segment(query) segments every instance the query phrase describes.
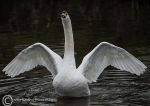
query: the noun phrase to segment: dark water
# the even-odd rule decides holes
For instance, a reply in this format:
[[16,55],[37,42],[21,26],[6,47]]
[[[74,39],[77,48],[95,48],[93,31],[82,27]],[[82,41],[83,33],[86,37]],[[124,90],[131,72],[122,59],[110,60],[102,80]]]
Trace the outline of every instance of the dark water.
[[[59,98],[56,94],[52,85],[52,78],[50,74],[44,67],[39,67],[29,72],[24,73],[14,78],[7,77],[3,72],[0,72],[0,95],[1,99],[4,95],[11,95],[14,99],[18,98],[19,99],[33,99],[37,98],[42,100],[40,102],[39,100],[33,101],[14,101],[13,105],[16,106],[146,106],[150,105],[150,72],[148,68],[144,74],[140,76],[132,75],[130,73],[112,68],[112,67],[107,68],[100,76],[96,83],[89,84],[91,92],[91,97],[85,98]],[[98,44],[102,41],[107,41],[124,48],[131,53],[141,60],[145,65],[150,66],[150,45],[149,45],[143,41],[136,38],[132,39],[131,40],[129,35],[128,38],[124,37],[112,36],[113,35],[106,32],[99,31],[97,25],[92,29],[83,23],[84,26],[76,27],[74,28],[75,50],[77,65],[80,64],[83,57]],[[22,50],[28,46],[36,42],[42,42],[48,46],[54,51],[60,55],[63,56],[64,45],[64,41],[63,30],[60,28],[56,29],[52,29],[49,33],[44,34],[42,33],[25,34],[27,33],[22,34],[14,33],[0,33],[0,66],[1,70]]]

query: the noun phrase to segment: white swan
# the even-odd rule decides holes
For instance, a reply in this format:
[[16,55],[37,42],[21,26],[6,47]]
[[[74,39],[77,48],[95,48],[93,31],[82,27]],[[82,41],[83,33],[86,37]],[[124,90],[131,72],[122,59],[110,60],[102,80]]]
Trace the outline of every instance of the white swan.
[[52,74],[54,79],[53,81],[53,85],[57,93],[62,96],[70,96],[74,97],[89,96],[90,94],[89,88],[88,86],[88,82],[94,82],[96,81],[98,77],[106,67],[110,65],[122,70],[125,70],[133,74],[139,75],[143,73],[147,67],[140,61],[132,55],[125,50],[119,47],[118,47],[106,42],[103,42],[98,45],[89,53],[85,56],[81,64],[77,69],[76,66],[74,55],[74,45],[72,29],[71,22],[70,18],[67,12],[63,11],[61,15],[62,22],[64,30],[65,38],[65,48],[64,57],[63,59],[42,43],[36,43],[30,46],[19,53],[3,70],[9,76],[14,77],[26,71],[30,70],[38,65],[42,65],[46,67],[51,73]]

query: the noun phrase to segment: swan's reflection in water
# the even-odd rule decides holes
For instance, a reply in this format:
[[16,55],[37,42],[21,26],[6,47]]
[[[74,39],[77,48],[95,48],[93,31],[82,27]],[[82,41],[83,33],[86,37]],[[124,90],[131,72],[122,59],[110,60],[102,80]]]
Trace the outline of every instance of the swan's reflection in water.
[[90,104],[90,97],[83,97],[81,98],[58,98],[57,100],[57,104],[56,102],[55,106],[89,106]]

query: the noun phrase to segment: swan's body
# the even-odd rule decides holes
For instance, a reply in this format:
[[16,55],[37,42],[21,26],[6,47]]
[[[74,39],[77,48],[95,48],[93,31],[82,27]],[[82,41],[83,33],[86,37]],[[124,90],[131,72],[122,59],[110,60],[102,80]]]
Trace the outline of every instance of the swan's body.
[[30,70],[38,65],[42,65],[46,67],[51,73],[52,74],[54,79],[53,81],[53,85],[57,93],[62,96],[69,96],[74,97],[89,96],[90,94],[89,88],[88,86],[88,82],[94,82],[96,81],[98,77],[107,66],[111,65],[119,69],[124,70],[125,70],[134,74],[139,75],[143,73],[147,67],[140,61],[137,59],[132,55],[125,50],[106,42],[101,43],[93,49],[90,53],[85,56],[81,64],[77,69],[76,66],[74,55],[74,45],[72,29],[71,22],[69,15],[65,12],[63,12],[61,16],[62,22],[64,28],[65,38],[65,48],[64,57],[63,59],[46,46],[44,44],[38,43],[32,45],[20,52],[3,70],[5,73],[12,77],[14,77],[26,71]]
[[57,93],[61,96],[66,96],[70,97],[68,96],[75,97],[86,96],[90,95],[90,92],[88,86],[88,82],[86,78],[78,71],[75,69],[70,68],[70,70],[67,66],[65,70],[62,70],[65,72],[60,73],[54,78],[53,85],[54,86]]

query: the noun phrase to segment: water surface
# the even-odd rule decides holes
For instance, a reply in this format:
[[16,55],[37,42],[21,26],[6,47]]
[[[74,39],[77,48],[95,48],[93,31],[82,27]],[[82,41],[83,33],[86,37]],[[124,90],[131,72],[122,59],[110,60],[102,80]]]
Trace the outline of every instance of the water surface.
[[[107,68],[100,76],[97,82],[89,84],[91,92],[91,97],[83,98],[59,98],[56,93],[52,85],[52,77],[50,73],[46,69],[42,67],[38,67],[29,72],[26,72],[14,78],[7,77],[3,72],[0,72],[0,98],[7,94],[12,95],[13,98],[25,98],[36,99],[34,98],[43,99],[48,99],[45,101],[24,101],[14,102],[15,105],[20,106],[37,106],[35,105],[42,106],[109,106],[146,106],[150,105],[150,72],[148,67],[147,71],[143,75],[139,76],[133,75],[129,73],[122,70],[118,70],[112,67]],[[130,39],[130,37],[122,37],[111,34],[105,31],[100,31],[98,26],[93,26],[83,23],[81,27],[73,23],[74,27],[75,51],[75,55],[77,63],[77,68],[82,60],[82,58],[98,44],[102,41],[107,41],[124,48],[131,53],[141,60],[145,65],[150,66],[150,45],[149,45],[143,41],[138,40],[134,39]],[[49,47],[54,51],[63,57],[64,47],[64,37],[62,28],[58,26],[58,29],[54,29],[48,33],[35,33],[31,34],[25,33],[0,33],[0,69],[2,70],[19,52],[30,45],[34,43],[39,42],[43,43]]]

